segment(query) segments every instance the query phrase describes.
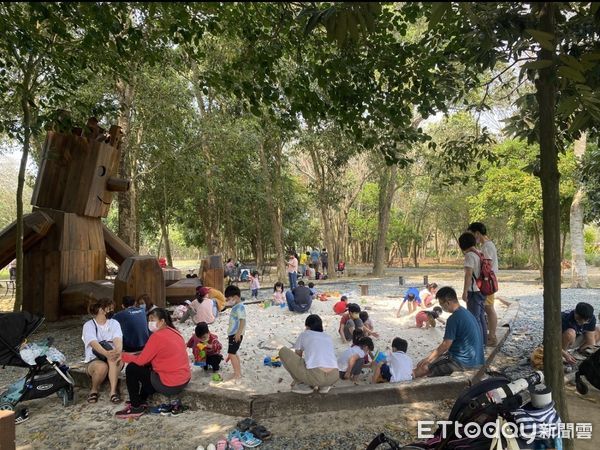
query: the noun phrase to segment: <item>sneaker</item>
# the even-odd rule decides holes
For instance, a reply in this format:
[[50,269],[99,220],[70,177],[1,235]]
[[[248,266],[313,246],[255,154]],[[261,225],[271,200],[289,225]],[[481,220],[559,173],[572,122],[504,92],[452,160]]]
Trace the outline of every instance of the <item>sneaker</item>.
[[297,383],[292,387],[291,392],[297,393],[300,394],[309,394],[313,393],[314,389],[310,386],[307,385],[303,383]]
[[149,411],[150,413],[155,414],[161,414],[166,411],[170,411],[170,406],[172,405],[166,404],[162,404],[151,408]]
[[173,405],[171,408],[170,414],[173,416],[176,416],[180,414],[184,411],[184,407],[181,405]]
[[331,389],[332,386],[321,386],[318,388],[318,392],[324,394],[328,393]]
[[142,406],[136,407],[130,406],[118,412],[115,415],[115,417],[123,419],[134,418],[138,418],[145,413],[145,408]]
[[29,413],[27,408],[22,408],[15,416],[15,424],[17,425],[29,420]]

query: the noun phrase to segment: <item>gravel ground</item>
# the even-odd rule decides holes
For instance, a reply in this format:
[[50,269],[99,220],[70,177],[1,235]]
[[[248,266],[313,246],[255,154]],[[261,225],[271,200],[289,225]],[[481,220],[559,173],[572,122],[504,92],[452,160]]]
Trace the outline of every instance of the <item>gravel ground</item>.
[[[71,408],[63,409],[55,396],[28,403],[33,416],[28,424],[17,426],[18,444],[31,448],[193,448],[200,444],[206,445],[229,431],[240,418],[213,414],[208,412],[190,412],[178,417],[144,417],[137,422],[117,421],[112,416],[115,409],[103,395],[98,405],[91,407],[81,400]],[[453,402],[427,403],[420,409],[412,405],[305,415],[301,417],[280,417],[262,421],[273,433],[273,439],[259,447],[266,449],[363,449],[381,431],[405,444],[413,439],[412,432],[416,431],[415,420],[419,418],[433,419],[446,417]],[[528,281],[525,273],[507,274],[503,272],[500,279],[501,287],[500,295],[506,299],[520,301],[520,310],[511,335],[505,343],[493,369],[503,371],[513,379],[532,370],[527,363],[519,367],[519,361],[526,361],[532,349],[541,342],[543,331],[541,324],[543,313],[542,287],[537,283]],[[56,346],[72,361],[78,361],[82,358],[81,328],[86,318],[82,317],[58,323],[44,324],[32,339],[54,336]],[[369,281],[369,295],[398,296],[408,285],[422,285],[422,276],[409,274],[403,287],[398,286],[398,277]],[[562,310],[572,308],[580,301],[587,301],[600,310],[600,290],[590,289],[584,290],[562,289]],[[461,272],[457,270],[428,271],[430,281],[460,287]],[[344,281],[340,283],[322,285],[321,291],[336,290],[358,296],[357,282]],[[7,368],[0,371],[0,386],[13,382],[23,373],[23,369]],[[265,290],[260,293],[264,297],[271,295]],[[80,400],[85,397],[85,392],[79,391]],[[88,427],[90,423],[95,424],[93,431]]]

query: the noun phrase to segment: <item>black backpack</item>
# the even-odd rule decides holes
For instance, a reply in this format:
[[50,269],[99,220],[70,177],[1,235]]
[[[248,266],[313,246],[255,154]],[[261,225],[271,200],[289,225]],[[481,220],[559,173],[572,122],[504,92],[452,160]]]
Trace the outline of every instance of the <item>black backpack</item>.
[[588,382],[592,384],[595,388],[600,389],[600,350],[599,349],[580,364],[576,373],[576,387],[578,392],[583,395],[586,395],[589,389],[587,385],[582,381],[581,376],[585,376]]

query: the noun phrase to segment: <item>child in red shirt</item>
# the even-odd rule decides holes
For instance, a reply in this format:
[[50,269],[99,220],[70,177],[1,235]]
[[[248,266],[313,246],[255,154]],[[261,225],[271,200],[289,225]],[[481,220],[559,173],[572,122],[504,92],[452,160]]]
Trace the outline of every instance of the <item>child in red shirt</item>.
[[334,304],[333,309],[336,315],[341,315],[346,311],[347,307],[347,296],[343,295],[342,297],[341,295],[340,301]]
[[[194,357],[195,364],[203,366],[204,370],[208,370],[209,365],[212,367],[213,372],[219,371],[220,362],[222,361],[223,357],[221,354],[222,344],[218,341],[218,337],[214,334],[209,332],[208,324],[205,322],[199,322],[196,326],[194,335],[191,336],[187,343],[187,348],[192,348]],[[198,345],[198,343],[205,347],[201,350]]]

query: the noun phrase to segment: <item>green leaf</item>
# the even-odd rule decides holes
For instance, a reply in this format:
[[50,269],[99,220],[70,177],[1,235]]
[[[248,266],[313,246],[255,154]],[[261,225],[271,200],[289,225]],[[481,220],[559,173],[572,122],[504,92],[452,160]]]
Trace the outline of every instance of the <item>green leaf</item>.
[[553,34],[546,32],[534,29],[526,29],[525,31],[537,41],[539,42],[543,40],[546,41],[550,41],[554,40],[555,36]]
[[438,3],[434,3],[432,7],[431,12],[429,19],[428,27],[430,30],[436,26],[449,8],[451,3],[447,2],[440,2]]
[[559,54],[559,59],[565,64],[570,67],[580,72],[584,72],[585,70],[584,66],[575,58],[574,57],[569,55],[561,54],[560,56]]
[[558,104],[557,109],[558,114],[566,116],[570,116],[575,110],[579,104],[577,98],[572,96],[561,98]]
[[571,125],[569,129],[569,133],[574,133],[582,129],[587,122],[588,122],[590,118],[586,111],[582,111],[576,116]]
[[586,81],[585,77],[578,71],[570,67],[564,66],[560,66],[557,70],[558,74],[571,80],[576,82],[585,83]]
[[524,64],[522,66],[523,69],[533,69],[535,70],[542,69],[550,67],[553,63],[553,61],[551,60],[538,60],[534,61],[531,61]]

